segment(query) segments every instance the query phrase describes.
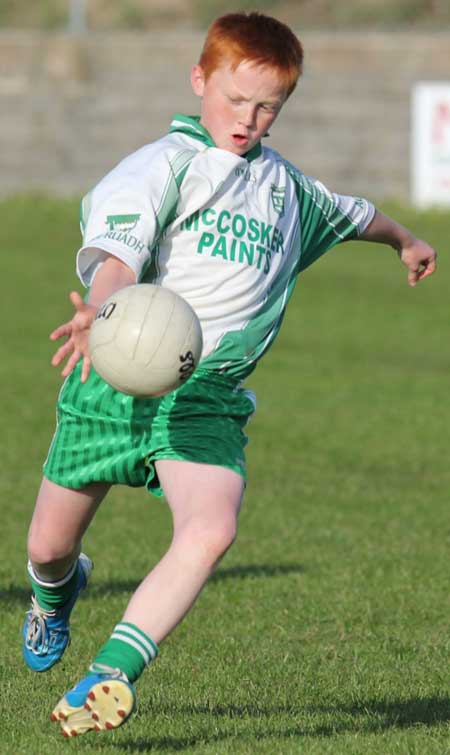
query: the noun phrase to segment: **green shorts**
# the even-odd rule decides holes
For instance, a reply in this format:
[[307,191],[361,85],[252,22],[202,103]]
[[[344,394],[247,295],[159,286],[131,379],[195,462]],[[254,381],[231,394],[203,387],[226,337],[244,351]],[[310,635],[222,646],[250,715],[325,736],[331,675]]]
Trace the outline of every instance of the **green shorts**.
[[240,387],[237,381],[217,373],[199,368],[186,384],[168,395],[157,399],[137,399],[118,392],[108,385],[92,369],[87,383],[80,383],[80,364],[61,388],[57,406],[57,427],[44,467],[44,474],[49,480],[66,487],[79,489],[95,481],[136,487],[144,486],[157,497],[163,494],[153,463],[158,459],[176,459],[217,465],[232,469],[245,478],[246,468],[244,448],[248,440],[243,430],[255,407],[254,395]]

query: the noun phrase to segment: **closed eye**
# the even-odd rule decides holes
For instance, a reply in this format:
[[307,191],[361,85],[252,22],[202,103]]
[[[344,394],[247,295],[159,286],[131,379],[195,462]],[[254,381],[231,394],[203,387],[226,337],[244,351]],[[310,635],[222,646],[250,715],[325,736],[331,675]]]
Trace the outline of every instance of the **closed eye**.
[[275,113],[279,112],[280,106],[278,103],[261,103],[260,108],[266,112]]

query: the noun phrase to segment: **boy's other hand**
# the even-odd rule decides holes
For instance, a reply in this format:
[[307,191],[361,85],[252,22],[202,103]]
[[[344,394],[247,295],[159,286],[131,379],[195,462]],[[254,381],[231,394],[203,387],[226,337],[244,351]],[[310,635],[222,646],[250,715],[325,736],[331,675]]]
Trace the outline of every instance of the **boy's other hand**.
[[421,280],[435,272],[437,255],[434,249],[424,241],[414,238],[412,242],[402,247],[398,252],[400,258],[402,262],[408,269],[408,282],[410,286],[415,286]]
[[376,210],[374,217],[366,229],[361,233],[360,238],[367,241],[387,244],[393,247],[397,252],[401,261],[408,268],[408,282],[410,286],[414,286],[421,280],[435,272],[437,255],[434,249],[426,242],[415,237],[408,229],[380,211]]
[[89,350],[89,330],[98,309],[90,304],[86,304],[78,292],[70,292],[70,299],[76,311],[72,319],[54,330],[50,335],[50,340],[54,341],[66,336],[66,341],[56,352],[51,361],[52,366],[59,366],[67,356],[67,362],[61,373],[63,377],[67,377],[73,370],[80,359],[82,359],[81,382],[86,382],[90,371],[91,361]]

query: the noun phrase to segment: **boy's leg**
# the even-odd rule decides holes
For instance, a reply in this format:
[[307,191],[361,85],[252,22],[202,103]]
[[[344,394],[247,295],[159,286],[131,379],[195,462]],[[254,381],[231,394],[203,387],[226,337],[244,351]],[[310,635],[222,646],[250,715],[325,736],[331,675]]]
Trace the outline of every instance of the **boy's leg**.
[[93,483],[80,490],[63,487],[44,478],[40,486],[28,535],[28,556],[33,566],[44,580],[53,581],[60,579],[65,575],[78,556],[82,537],[110,486],[105,483]]
[[28,537],[29,573],[34,593],[32,597],[32,608],[28,613],[23,629],[23,657],[28,666],[34,671],[45,671],[52,667],[61,657],[69,642],[69,617],[78,595],[86,586],[92,565],[89,559],[80,553],[81,539],[97,508],[110,486],[103,484],[93,484],[82,490],[67,489],[44,478],[39,491]]
[[243,478],[234,471],[218,466],[171,460],[156,461],[157,472],[173,517],[173,538],[169,550],[149,575],[145,578],[132,597],[122,620],[136,624],[159,644],[181,620],[190,608],[220,559],[235,540],[237,523],[244,487]]
[[61,700],[53,711],[52,718],[60,721],[66,737],[96,729],[115,728],[128,718],[134,708],[134,691],[131,685],[140,675],[148,663],[158,652],[157,646],[185,616],[219,561],[234,540],[244,486],[242,477],[231,470],[218,466],[171,460],[161,460],[156,463],[158,474],[173,516],[173,539],[167,553],[136,590],[129,603],[122,620],[115,628],[110,638],[94,659],[89,675],[78,684]]

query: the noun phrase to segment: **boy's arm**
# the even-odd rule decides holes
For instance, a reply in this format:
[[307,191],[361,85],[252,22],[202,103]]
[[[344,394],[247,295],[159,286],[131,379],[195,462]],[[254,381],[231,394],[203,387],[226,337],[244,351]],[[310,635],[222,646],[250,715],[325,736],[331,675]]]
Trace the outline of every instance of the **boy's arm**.
[[435,272],[437,255],[434,249],[424,241],[417,238],[406,228],[389,217],[377,210],[373,219],[365,230],[360,234],[359,239],[387,244],[396,249],[401,260],[408,270],[408,282],[410,286],[415,286],[419,281]]
[[123,261],[109,255],[96,274],[86,303],[78,292],[71,292],[70,299],[76,311],[72,319],[54,330],[49,336],[53,341],[66,336],[66,341],[56,352],[51,361],[53,366],[58,366],[68,356],[68,360],[61,374],[65,378],[71,373],[80,359],[82,360],[81,382],[85,382],[89,374],[91,363],[89,351],[89,330],[99,307],[112,293],[136,282],[135,273]]

